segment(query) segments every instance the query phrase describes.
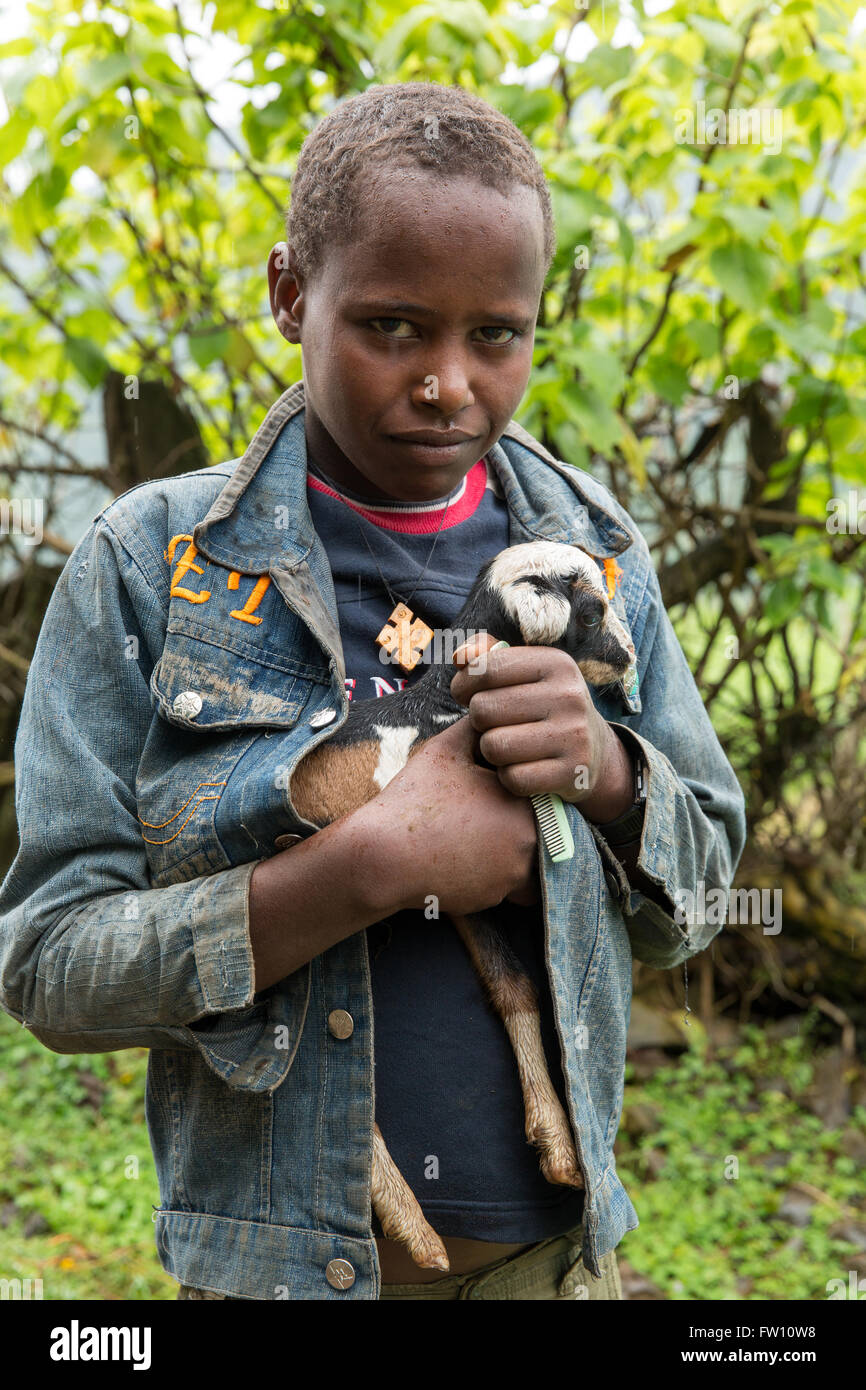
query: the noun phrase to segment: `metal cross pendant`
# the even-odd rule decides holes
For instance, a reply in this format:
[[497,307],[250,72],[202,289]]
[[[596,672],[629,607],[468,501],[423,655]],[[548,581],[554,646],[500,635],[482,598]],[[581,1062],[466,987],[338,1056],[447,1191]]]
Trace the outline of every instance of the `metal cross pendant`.
[[418,665],[422,654],[433,638],[433,631],[419,618],[413,619],[413,613],[405,604],[399,603],[393,610],[386,624],[376,638],[377,644],[386,650],[390,656],[402,670],[408,674]]

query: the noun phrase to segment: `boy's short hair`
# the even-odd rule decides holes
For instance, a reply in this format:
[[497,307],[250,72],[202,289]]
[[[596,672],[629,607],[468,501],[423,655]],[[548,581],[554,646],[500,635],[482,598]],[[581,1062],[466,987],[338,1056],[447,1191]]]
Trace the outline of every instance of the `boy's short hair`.
[[446,178],[466,174],[506,195],[516,183],[537,191],[543,217],[545,270],[549,268],[556,246],[550,195],[543,171],[528,139],[511,120],[487,103],[458,87],[421,82],[374,86],[340,103],[315,126],[302,145],[293,181],[290,206],[286,214],[286,238],[294,250],[300,273],[309,275],[322,265],[327,247],[348,242],[357,234],[363,215],[363,176],[379,173],[383,168],[408,169],[421,167]]

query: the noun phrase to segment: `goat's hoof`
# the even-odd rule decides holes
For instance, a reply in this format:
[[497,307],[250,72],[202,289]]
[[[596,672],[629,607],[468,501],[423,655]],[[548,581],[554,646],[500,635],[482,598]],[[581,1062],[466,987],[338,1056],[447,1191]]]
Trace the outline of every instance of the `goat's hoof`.
[[450,1264],[442,1241],[431,1228],[430,1236],[421,1237],[410,1245],[409,1249],[414,1263],[421,1268],[438,1270],[444,1273],[448,1273],[450,1269]]
[[538,1149],[540,1169],[545,1180],[555,1185],[564,1185],[583,1190],[584,1182],[570,1133],[561,1127],[537,1123],[527,1126],[527,1139]]
[[415,1264],[421,1268],[439,1270],[444,1273],[449,1273],[450,1266],[443,1242],[418,1209],[408,1221],[392,1223],[386,1220],[382,1221],[383,1232],[386,1237],[397,1241],[407,1250]]
[[552,1184],[570,1186],[581,1190],[585,1187],[583,1177],[576,1159],[576,1155],[573,1150],[563,1153],[558,1150],[554,1152],[545,1152],[540,1155],[540,1165],[542,1173],[545,1179]]

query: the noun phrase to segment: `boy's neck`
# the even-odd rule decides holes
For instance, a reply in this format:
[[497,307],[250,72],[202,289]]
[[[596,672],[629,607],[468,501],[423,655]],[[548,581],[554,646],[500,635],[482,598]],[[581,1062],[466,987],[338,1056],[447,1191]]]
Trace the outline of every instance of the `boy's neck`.
[[[402,504],[407,506],[420,505],[409,499],[390,495],[378,490],[375,495],[369,490],[370,486],[363,477],[358,475],[368,490],[363,491],[330,476],[308,450],[308,467],[313,474],[337,492],[353,501],[366,504],[374,510],[377,505]],[[439,504],[446,506],[463,487],[465,478],[452,491],[441,497],[431,499],[422,505],[431,508]]]
[[[386,492],[375,485],[351,463],[341,451],[310,409],[308,404],[305,414],[305,442],[308,462],[320,473],[325,481],[337,491],[351,491],[358,499],[371,503],[410,502],[418,500]],[[432,505],[438,502],[446,503],[462,484],[462,478],[444,496],[425,499],[425,505]]]

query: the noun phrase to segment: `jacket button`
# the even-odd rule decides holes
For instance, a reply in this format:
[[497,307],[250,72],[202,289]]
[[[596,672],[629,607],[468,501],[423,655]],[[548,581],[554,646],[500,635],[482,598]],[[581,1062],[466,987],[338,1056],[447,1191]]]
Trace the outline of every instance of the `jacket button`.
[[325,1272],[328,1283],[333,1287],[339,1289],[345,1289],[351,1286],[355,1280],[355,1272],[351,1263],[339,1257],[328,1262]]
[[333,1009],[328,1016],[328,1026],[331,1033],[335,1038],[345,1039],[352,1035],[354,1027],[354,1021],[350,1013],[343,1009]]
[[613,872],[609,869],[604,872],[605,881],[610,892],[615,898],[620,899],[622,896],[622,891],[618,880]]
[[318,711],[309,721],[309,725],[314,728],[322,727],[332,722],[337,716],[337,710],[330,708]]
[[179,716],[189,719],[194,719],[201,711],[203,704],[202,697],[195,691],[186,691],[177,695],[172,704],[172,711]]
[[283,850],[300,841],[305,837],[297,834],[284,834],[277,837],[274,843],[274,848],[278,850]]

